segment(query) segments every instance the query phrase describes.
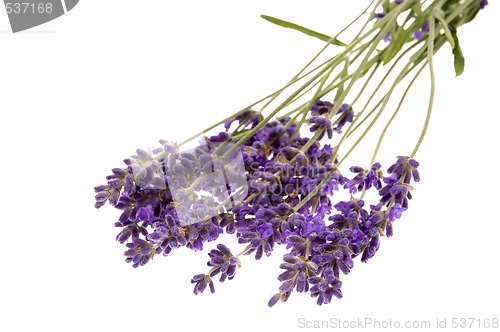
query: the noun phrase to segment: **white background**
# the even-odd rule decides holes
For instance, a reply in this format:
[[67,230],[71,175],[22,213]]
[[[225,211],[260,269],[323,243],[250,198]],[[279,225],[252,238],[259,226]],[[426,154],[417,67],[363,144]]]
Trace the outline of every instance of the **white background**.
[[[216,286],[216,294],[192,295],[191,276],[206,271],[206,252],[177,251],[167,258],[159,257],[145,267],[134,269],[123,261],[123,246],[113,240],[117,232],[113,225],[120,212],[107,206],[99,210],[93,209],[93,186],[104,183],[104,177],[137,149],[155,145],[158,138],[181,140],[280,87],[322,47],[321,42],[263,21],[258,15],[269,14],[333,35],[358,13],[367,1],[160,1],[82,1],[65,16],[23,33],[11,34],[6,13],[0,10],[0,131],[1,219],[0,331],[170,331],[174,329],[217,331],[268,329],[299,330],[298,319],[315,320],[371,318],[392,321],[446,319],[449,328],[453,317],[500,318],[498,255],[499,216],[498,211],[498,166],[500,159],[498,120],[498,97],[497,24],[500,8],[494,1],[471,24],[459,31],[467,63],[464,75],[455,79],[450,49],[446,45],[435,58],[438,84],[433,119],[426,139],[418,154],[422,180],[417,186],[409,209],[395,226],[394,238],[384,238],[375,259],[364,265],[357,260],[353,271],[342,279],[344,298],[319,308],[308,294],[293,294],[289,301],[268,309],[267,302],[280,285],[276,278],[283,251],[278,249],[272,257],[257,262],[245,255],[235,280]],[[391,133],[393,141],[404,147],[381,157],[387,167],[397,154],[409,154],[417,138],[404,132],[422,124],[409,121]],[[428,84],[425,79],[407,108],[425,114]]]

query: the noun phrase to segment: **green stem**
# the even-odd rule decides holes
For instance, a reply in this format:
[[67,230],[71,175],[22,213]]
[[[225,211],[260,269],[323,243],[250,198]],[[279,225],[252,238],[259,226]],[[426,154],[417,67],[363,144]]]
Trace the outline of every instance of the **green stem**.
[[371,165],[375,162],[379,149],[387,131],[394,119],[398,113],[408,93],[416,80],[425,68],[426,63],[424,63],[415,75],[409,84],[397,106],[396,110],[395,110],[385,126],[384,127],[377,142],[370,164]]
[[435,91],[435,79],[433,58],[434,54],[435,27],[435,21],[431,18],[429,25],[429,33],[427,45],[428,45],[427,59],[429,67],[431,86],[428,108],[423,128],[421,134],[413,151],[410,157],[414,157],[418,150],[426,134],[432,113]]
[[[373,126],[381,115],[385,108],[393,92],[398,84],[415,68],[414,61],[409,61],[408,63],[399,74],[392,85],[387,93],[382,97],[381,102],[377,104],[376,109],[380,104],[380,109],[373,120],[370,123],[367,128],[356,141],[350,149],[346,154],[340,162],[339,160],[338,166],[343,163],[352,152],[356,148]],[[414,54],[411,58],[413,60],[418,58],[420,54],[424,52],[425,48],[422,48]],[[346,135],[342,136],[345,137]]]

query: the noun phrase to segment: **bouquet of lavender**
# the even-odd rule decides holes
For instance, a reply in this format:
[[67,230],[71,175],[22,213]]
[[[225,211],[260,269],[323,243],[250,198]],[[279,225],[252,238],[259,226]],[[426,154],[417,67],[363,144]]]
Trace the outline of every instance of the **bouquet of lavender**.
[[[435,87],[433,56],[446,42],[452,47],[456,74],[460,75],[464,69],[464,59],[457,36],[458,28],[474,19],[479,11],[487,5],[486,0],[379,0],[373,2],[350,24],[337,35],[331,37],[289,22],[267,16],[262,18],[281,26],[297,30],[325,41],[323,49],[282,88],[181,142],[161,140],[157,149],[140,150],[124,160],[125,166],[112,169],[106,184],[95,187],[96,209],[108,204],[122,211],[115,226],[121,229],[115,240],[126,245],[125,258],[134,267],[145,265],[157,255],[166,256],[182,246],[199,252],[206,242],[218,240],[222,234],[234,234],[243,248],[237,255],[221,242],[209,253],[208,270],[191,278],[195,294],[204,292],[207,286],[213,293],[215,277],[221,282],[233,279],[241,265],[241,255],[270,256],[277,244],[287,249],[277,277],[282,284],[269,301],[269,306],[288,299],[292,292],[310,292],[319,305],[330,303],[333,297],[341,298],[341,275],[350,273],[357,255],[366,263],[379,249],[381,237],[393,235],[393,224],[408,207],[414,182],[419,182],[418,162],[414,158],[424,137],[431,116]],[[378,152],[386,133],[402,106],[415,80],[427,68],[430,74],[429,106],[423,114],[423,128],[412,150],[399,157],[386,169],[377,160]],[[367,167],[355,165],[343,166],[350,155],[373,131],[378,134]],[[385,114],[390,114],[379,129],[376,125]],[[343,38],[350,33],[354,35],[348,43]],[[394,108],[388,100],[399,100]],[[210,133],[220,126],[225,127],[222,131]],[[326,54],[334,48],[334,56]]]

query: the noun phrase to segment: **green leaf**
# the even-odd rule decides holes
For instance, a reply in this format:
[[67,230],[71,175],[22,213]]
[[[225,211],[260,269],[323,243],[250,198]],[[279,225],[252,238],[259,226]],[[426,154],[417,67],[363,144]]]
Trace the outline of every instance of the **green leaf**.
[[457,35],[456,28],[453,28],[451,32],[454,42],[454,46],[452,50],[454,57],[454,64],[456,76],[460,76],[463,73],[465,65],[465,61],[459,42]]
[[309,29],[291,22],[285,21],[280,19],[265,15],[261,15],[262,18],[272,23],[280,26],[286,28],[292,29],[313,37],[317,38],[325,42],[329,42],[332,44],[340,46],[348,46],[342,42],[337,39],[333,39],[329,36]]

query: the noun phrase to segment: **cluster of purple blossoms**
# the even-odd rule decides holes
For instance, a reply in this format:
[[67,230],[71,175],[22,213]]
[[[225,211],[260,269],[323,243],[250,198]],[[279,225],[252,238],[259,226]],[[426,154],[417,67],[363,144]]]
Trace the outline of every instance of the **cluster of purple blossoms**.
[[341,129],[342,129],[345,124],[352,121],[354,117],[354,112],[349,104],[342,104],[338,111],[337,110],[336,115],[339,115],[338,119],[333,124],[330,118],[330,113],[334,105],[327,101],[319,101],[313,105],[311,111],[312,115],[309,119],[309,123],[312,124],[310,131],[315,133],[318,129],[323,128],[323,130],[318,139],[319,141],[324,136],[325,130],[329,139],[333,138],[333,132],[342,133]]
[[[243,246],[241,253],[235,255],[222,243],[209,252],[208,272],[195,275],[192,279],[195,294],[201,293],[208,287],[211,292],[215,291],[213,276],[219,276],[219,282],[233,279],[240,265],[240,256],[253,254],[256,259],[271,255],[276,245],[284,245],[287,251],[280,268],[285,271],[277,276],[282,285],[269,302],[270,307],[279,300],[286,301],[293,292],[309,292],[319,305],[329,303],[333,297],[342,298],[340,274],[348,274],[354,264],[354,258],[360,255],[363,263],[373,257],[379,248],[381,236],[393,236],[393,223],[407,209],[412,189],[410,182],[419,180],[418,163],[410,157],[400,157],[384,174],[379,163],[372,164],[368,170],[356,165],[350,168],[352,176],[344,176],[338,169],[335,148],[320,141],[333,137],[334,132],[340,133],[343,126],[354,119],[354,112],[349,104],[342,104],[336,114],[331,114],[334,105],[326,101],[318,101],[312,107],[308,120],[311,132],[315,132],[316,141],[301,136],[299,124],[287,116],[264,123],[260,113],[250,110],[243,112],[225,124],[225,130],[214,136],[204,138],[194,150],[183,151],[174,143],[160,140],[161,147],[152,151],[137,150],[137,154],[126,159],[124,168],[114,168],[105,185],[95,187],[96,209],[107,203],[122,211],[115,226],[121,229],[115,239],[126,246],[125,259],[134,267],[143,266],[159,254],[166,256],[175,249],[186,247],[196,251],[202,250],[206,242],[216,241],[222,233],[233,234]],[[378,191],[378,198],[374,204],[368,206],[354,195],[368,190]],[[332,202],[334,192],[345,190],[351,194],[351,199]],[[249,132],[254,134],[242,141],[237,138]]]

